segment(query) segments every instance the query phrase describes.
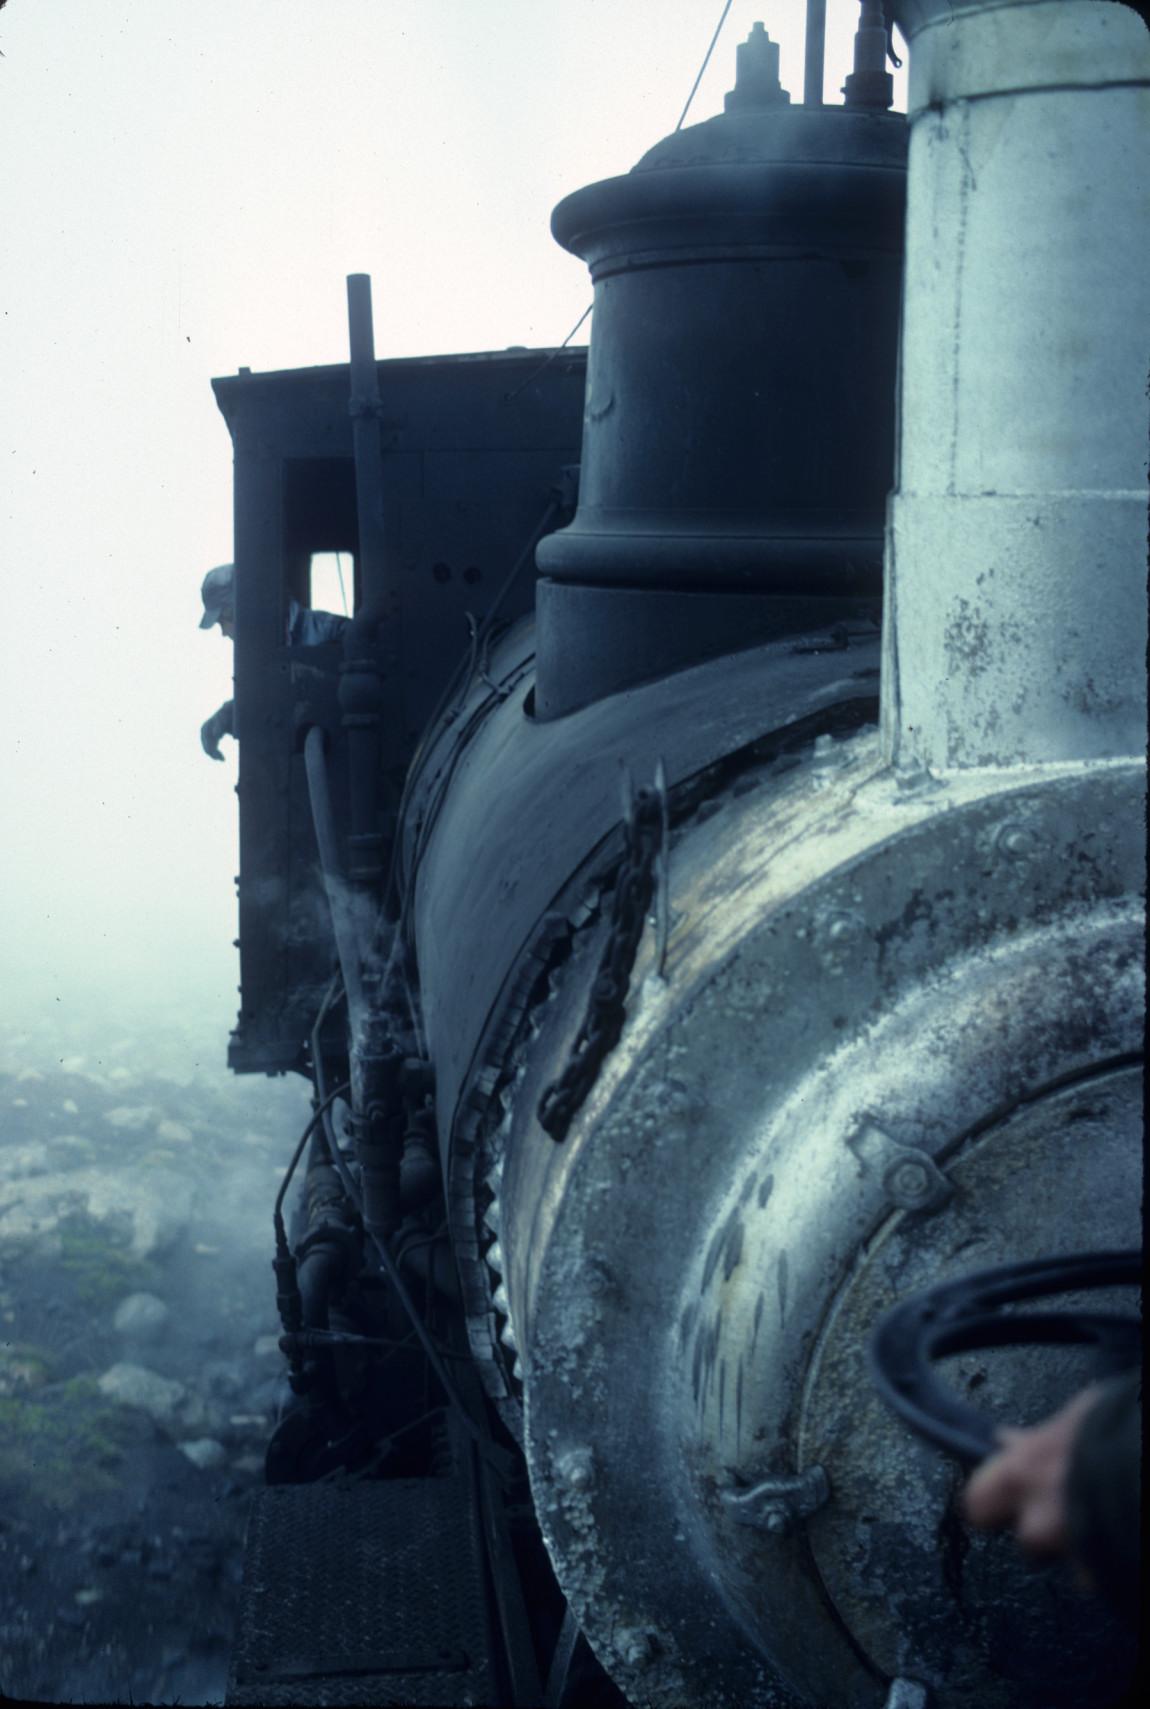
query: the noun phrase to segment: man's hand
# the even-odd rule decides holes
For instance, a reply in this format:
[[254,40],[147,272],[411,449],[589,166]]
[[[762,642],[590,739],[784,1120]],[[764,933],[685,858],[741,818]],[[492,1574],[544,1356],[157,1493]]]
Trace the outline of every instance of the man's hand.
[[234,735],[234,702],[230,700],[220,707],[201,727],[201,744],[206,754],[214,760],[222,761],[224,757],[219,748],[220,738],[224,735]]
[[1096,1386],[1082,1391],[1057,1413],[1036,1428],[999,1430],[1000,1449],[976,1470],[962,1496],[963,1515],[974,1526],[990,1530],[1013,1527],[1020,1547],[1036,1557],[1066,1555],[1069,1547],[1066,1494],[1070,1463],[1081,1422],[1099,1397]]

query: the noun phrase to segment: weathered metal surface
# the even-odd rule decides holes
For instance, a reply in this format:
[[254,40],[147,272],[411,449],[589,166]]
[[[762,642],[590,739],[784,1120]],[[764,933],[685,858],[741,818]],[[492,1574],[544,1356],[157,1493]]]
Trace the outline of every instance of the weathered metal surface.
[[[939,1691],[944,1704],[980,1709],[1033,1704],[1045,1709],[1117,1700],[1132,1671],[1134,1641],[1102,1606],[1088,1604],[1066,1570],[1048,1570],[1036,1595],[1035,1574],[1009,1539],[978,1536],[961,1525],[953,1509],[962,1469],[917,1440],[889,1413],[865,1376],[865,1340],[877,1317],[899,1298],[969,1270],[1092,1247],[1138,1244],[1140,1239],[1142,1074],[1135,1067],[1092,1075],[1037,1099],[953,1149],[946,1166],[957,1187],[954,1202],[928,1233],[907,1216],[890,1217],[870,1241],[836,1300],[816,1350],[802,1404],[801,1457],[828,1458],[834,1474],[836,1503],[809,1523],[807,1533],[821,1577],[839,1613],[875,1664],[889,1671],[904,1670]],[[948,1383],[1001,1423],[1035,1424],[1093,1378],[1094,1364],[1085,1348],[996,1348],[960,1356],[940,1368]],[[1069,1296],[1085,1309],[1129,1309],[1129,1294]]]
[[[426,1032],[436,1065],[441,1144],[447,1146],[468,1073],[478,1064],[480,1037],[497,1016],[497,1005],[539,923],[597,846],[618,829],[620,767],[626,764],[635,780],[651,779],[661,758],[670,787],[762,736],[843,702],[868,706],[875,689],[877,642],[863,634],[843,650],[825,635],[776,643],[718,660],[600,701],[562,720],[538,724],[524,711],[531,679],[525,675],[502,703],[480,683],[429,752],[409,816],[413,837],[447,775],[451,783],[418,869],[413,920]],[[497,682],[531,653],[526,631],[493,651],[490,673]],[[486,696],[491,708],[456,759],[455,744]],[[404,875],[410,875],[412,842],[409,838]]]
[[884,724],[888,750],[898,763],[942,769],[1141,753],[1146,736],[1146,479],[1149,418],[1145,381],[1150,307],[1150,191],[1144,165],[1150,130],[1150,32],[1132,8],[1080,0],[1044,0],[1036,4],[954,8],[924,25],[915,36],[910,73],[911,138],[898,487],[891,504],[888,543],[888,634],[884,671]]
[[[505,703],[480,684],[432,744],[413,793],[404,869],[408,884],[420,826],[435,817],[437,794],[451,781],[420,875],[414,914],[424,1006],[436,1062],[442,1145],[450,1150],[448,1181],[453,1243],[464,1293],[472,1352],[512,1434],[520,1436],[518,1337],[502,1278],[504,1254],[490,1239],[500,1227],[499,1172],[508,1110],[519,1097],[539,1019],[573,944],[577,956],[619,859],[619,766],[638,779],[652,776],[661,760],[673,790],[688,777],[700,816],[716,807],[724,790],[749,786],[734,755],[764,737],[768,747],[796,747],[808,718],[821,728],[853,729],[873,716],[874,636],[871,630],[852,639],[817,634],[749,656],[618,697],[555,725],[537,726],[518,711],[529,677],[530,633],[511,634],[492,654],[492,682],[513,681],[520,665],[526,671]],[[489,707],[458,758],[454,748],[487,697]],[[778,759],[779,774],[798,759],[790,752]],[[546,1087],[532,1083],[536,1101]]]
[[[1141,1044],[1141,877],[1135,768],[968,777],[940,792],[906,790],[878,767],[875,742],[862,738],[820,749],[792,778],[726,802],[712,818],[690,824],[670,852],[670,929],[665,982],[652,978],[653,931],[639,952],[639,1001],[563,1147],[555,1147],[533,1120],[536,1094],[568,1047],[597,957],[595,930],[570,962],[516,1090],[499,1186],[500,1259],[525,1375],[525,1439],[543,1528],[563,1585],[603,1662],[637,1700],[657,1704],[881,1704],[894,1674],[941,1679],[941,1709],[949,1654],[928,1614],[876,1597],[872,1619],[886,1622],[883,1645],[855,1647],[850,1599],[832,1616],[804,1536],[864,1520],[857,1478],[843,1499],[833,1450],[848,1436],[861,1469],[867,1460],[862,1333],[857,1377],[824,1405],[803,1410],[815,1340],[869,1242],[894,1218],[928,1270],[953,1250],[950,1230],[983,1206],[980,1170],[956,1175],[949,1152],[1068,1075],[1084,1081]],[[1026,1166],[1046,1183],[1037,1197],[1015,1168],[1013,1227],[1026,1220],[1027,1251],[1064,1249],[1081,1241],[1080,1196],[1094,1194],[1099,1244],[1122,1243],[1127,1210],[1113,1201],[1113,1147],[1136,1179],[1138,1140],[1119,1125],[1106,1147],[1077,1153],[1078,1177],[1060,1181],[1059,1160],[1075,1124],[1057,1103]],[[738,1523],[731,1499],[773,1479],[798,1480],[815,1464],[825,1469],[831,1499],[787,1534]],[[910,1155],[945,1176],[951,1189],[908,1210],[891,1203],[891,1166]],[[917,1496],[891,1486],[882,1513],[893,1529],[914,1530]],[[1024,1359],[1021,1392],[1033,1408],[1051,1395]],[[999,1701],[995,1654],[978,1677],[987,1703]],[[994,1169],[986,1181],[986,1216],[997,1214]],[[810,1435],[825,1411],[829,1438]]]

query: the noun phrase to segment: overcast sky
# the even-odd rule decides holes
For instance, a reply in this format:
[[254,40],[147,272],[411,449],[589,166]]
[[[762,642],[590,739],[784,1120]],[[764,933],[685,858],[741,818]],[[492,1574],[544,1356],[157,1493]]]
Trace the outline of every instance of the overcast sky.
[[[230,646],[197,628],[202,573],[231,555],[231,445],[208,384],[213,375],[345,361],[345,274],[371,273],[380,356],[559,343],[591,296],[584,266],[555,246],[547,227],[553,203],[577,186],[624,171],[675,124],[721,10],[720,0],[149,0],[12,0],[0,14],[0,554],[5,590],[0,702],[3,718],[3,1013],[28,1017],[43,1041],[166,1013],[221,1062],[235,1009],[235,759],[215,766],[199,750],[198,725],[230,692]],[[713,116],[733,81],[734,48],[760,16],[782,47],[783,83],[801,99],[803,0],[736,0],[689,120]],[[857,14],[856,0],[829,0],[827,97],[838,100]]]

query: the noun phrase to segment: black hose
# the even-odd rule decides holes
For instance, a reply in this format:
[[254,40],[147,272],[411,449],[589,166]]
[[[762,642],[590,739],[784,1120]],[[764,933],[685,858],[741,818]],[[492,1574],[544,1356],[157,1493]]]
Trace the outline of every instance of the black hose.
[[323,1244],[311,1248],[298,1263],[298,1279],[302,1303],[302,1322],[305,1330],[326,1330],[329,1326],[329,1307],[334,1285],[345,1267],[343,1252],[333,1245]]

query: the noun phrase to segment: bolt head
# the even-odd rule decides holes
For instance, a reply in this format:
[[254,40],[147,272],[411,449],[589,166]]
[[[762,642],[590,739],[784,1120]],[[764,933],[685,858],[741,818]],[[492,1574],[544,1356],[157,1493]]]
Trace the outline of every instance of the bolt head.
[[1011,861],[1025,861],[1038,852],[1038,838],[1032,830],[1020,824],[1009,824],[1004,826],[997,839],[999,850]]
[[915,1205],[928,1197],[931,1189],[931,1181],[927,1170],[923,1164],[913,1160],[906,1160],[897,1164],[887,1177],[887,1188],[892,1198],[902,1205]]
[[572,1491],[578,1492],[588,1490],[594,1481],[594,1470],[593,1457],[590,1449],[585,1447],[573,1447],[558,1456],[556,1462],[556,1470],[563,1484]]
[[658,1645],[654,1633],[642,1628],[624,1628],[618,1635],[617,1642],[619,1653],[623,1662],[628,1666],[637,1668],[649,1666],[654,1660],[658,1650]]

